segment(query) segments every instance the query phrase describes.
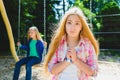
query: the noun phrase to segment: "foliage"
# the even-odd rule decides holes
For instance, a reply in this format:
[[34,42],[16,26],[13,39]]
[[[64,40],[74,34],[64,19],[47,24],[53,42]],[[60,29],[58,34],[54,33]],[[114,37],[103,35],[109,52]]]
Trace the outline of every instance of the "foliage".
[[[93,13],[91,13],[96,15],[94,16],[92,15],[92,23],[94,27],[93,31],[94,30],[96,32],[107,32],[105,31],[113,32],[118,31],[119,33],[120,29],[118,26],[120,26],[119,24],[120,20],[119,22],[120,19],[119,16],[107,16],[106,18],[106,15],[110,14],[108,15],[114,14],[112,15],[117,14],[119,14],[120,12],[119,6],[120,4],[120,0],[111,0],[113,1],[109,0],[76,0],[74,4],[77,6],[79,6],[84,12],[86,11],[86,17],[87,15],[88,19],[91,19],[88,17],[92,14],[88,12],[86,10],[87,8],[90,12],[90,8]],[[120,44],[119,41],[120,43],[120,40],[117,38],[120,37],[119,34],[106,34],[108,35],[102,34],[95,34],[98,39],[100,43],[100,48],[111,49],[115,49],[120,48],[120,46],[116,44],[119,44]],[[93,2],[90,2],[91,1]],[[99,15],[101,16],[98,16]]]
[[28,28],[32,26],[33,25],[35,25],[35,23],[33,22],[36,17],[36,15],[34,15],[34,11],[36,10],[36,5],[39,3],[35,0],[29,0],[31,1],[27,0],[21,0],[21,5],[20,3],[21,7],[21,15],[20,20],[21,18],[20,30],[21,34],[20,35],[20,39],[24,41],[26,40],[26,38],[25,40]]
[[[93,31],[98,31],[101,25],[97,20],[96,17],[95,19],[96,14],[90,11],[90,8],[85,7],[84,3],[89,0],[82,0],[84,1],[76,0],[74,4],[74,6],[80,7],[84,13],[85,15],[88,19],[88,23],[91,24],[91,19],[92,21],[92,27]],[[91,27],[91,26],[90,25],[90,27]]]
[[[104,7],[102,9],[101,14],[104,15],[112,15],[108,17],[106,16],[107,17],[102,17],[101,21],[102,20],[101,22],[103,26],[101,27],[100,31],[105,32],[119,32],[120,30],[119,25],[120,27],[119,21],[120,23],[120,16],[115,16],[115,14],[119,14],[120,13],[120,9],[118,4],[117,3],[113,1],[114,2],[105,3]],[[119,49],[120,47],[118,44],[120,44],[120,40],[117,38],[120,37],[119,34],[110,34],[108,35],[101,35],[104,39],[105,40],[100,40],[101,44],[101,48],[102,47],[106,48]],[[112,42],[112,46],[111,44]]]
[[[14,7],[18,5],[16,2],[18,1],[8,0],[3,0],[7,15],[8,15],[9,20],[11,24],[13,32],[18,29],[14,27],[14,28],[12,27],[18,25],[17,24],[16,20],[17,22],[17,7]],[[6,29],[5,26],[2,16],[0,14],[0,35],[1,33],[0,40],[0,44],[4,44],[4,48],[3,46],[0,46],[0,51],[8,51],[9,49],[9,42]],[[16,36],[16,34],[13,35]],[[14,6],[13,4],[14,2]]]
[[[56,25],[58,21],[64,13],[63,14],[64,10],[63,9],[67,10],[71,7],[73,6],[77,6],[81,8],[88,19],[88,23],[92,22],[93,26],[93,31],[96,32],[116,31],[120,31],[119,25],[120,26],[119,21],[120,23],[120,17],[118,16],[101,16],[104,15],[119,14],[120,12],[120,7],[119,9],[120,1],[120,0],[64,0],[65,1],[65,5],[62,4],[63,0],[50,0],[46,0],[46,32],[47,42],[49,43],[51,38],[52,32],[57,25]],[[29,27],[34,25],[37,26],[41,34],[44,34],[44,0],[21,0],[21,13],[20,17],[21,21],[20,32],[20,38],[23,43],[26,41],[26,34]],[[8,15],[8,17],[12,26],[13,33],[15,41],[16,42],[17,42],[18,36],[18,1],[20,0],[4,0],[5,7]],[[119,41],[118,37],[120,37],[119,35],[96,35],[95,33],[96,36],[99,40],[101,45],[108,49],[109,46],[112,48],[117,47],[113,46],[119,44],[120,41]],[[1,43],[8,40],[7,36],[7,34],[3,34],[4,38]],[[1,20],[0,22],[2,27],[4,27],[5,26]],[[1,28],[0,29],[4,29],[2,30],[5,31],[5,29]],[[113,45],[109,44],[112,42],[113,44]],[[116,41],[113,42],[113,39],[114,40]],[[60,6],[59,7],[55,7],[58,6]],[[61,7],[62,5],[62,8],[59,8]],[[56,17],[57,15],[58,19]],[[120,47],[119,45],[118,48]],[[107,44],[108,46],[106,46]],[[90,2],[91,1],[93,2]],[[112,37],[114,38],[111,38]]]

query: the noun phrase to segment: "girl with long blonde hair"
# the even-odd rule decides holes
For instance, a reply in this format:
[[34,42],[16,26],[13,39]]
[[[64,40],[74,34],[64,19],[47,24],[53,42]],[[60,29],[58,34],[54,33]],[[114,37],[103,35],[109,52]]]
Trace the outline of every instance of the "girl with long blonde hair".
[[26,79],[24,80],[31,80],[32,72],[32,66],[41,62],[42,60],[42,55],[44,48],[43,41],[37,28],[38,27],[33,26],[29,28],[28,33],[28,41],[27,45],[23,45],[19,42],[18,41],[17,46],[21,48],[22,49],[26,50],[27,52],[27,57],[25,57],[21,59],[17,62],[15,66],[13,80],[18,80],[21,66],[24,65],[26,65]]
[[52,75],[52,80],[88,80],[90,75],[91,76],[98,74],[97,73],[98,67],[97,60],[97,56],[99,52],[99,46],[96,39],[95,38],[87,23],[86,18],[83,13],[79,8],[75,7],[74,7],[70,9],[69,9],[62,18],[59,24],[58,28],[54,34],[51,40],[51,42],[48,51],[45,61],[44,66],[45,64],[45,69],[49,71]]

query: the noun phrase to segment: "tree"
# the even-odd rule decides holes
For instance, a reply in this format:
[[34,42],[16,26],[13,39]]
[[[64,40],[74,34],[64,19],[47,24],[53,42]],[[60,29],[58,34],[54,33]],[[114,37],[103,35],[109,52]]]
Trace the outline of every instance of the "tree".
[[84,7],[88,4],[88,6],[90,2],[88,3],[87,2],[85,6],[84,3],[85,1],[89,1],[87,0],[84,1],[84,0],[79,1],[81,0],[77,0],[75,1],[73,6],[77,6],[81,8],[85,15],[88,19],[88,23],[91,24],[92,24],[92,26],[90,25],[88,26],[92,27],[93,32],[94,31],[98,31],[100,26],[100,24],[95,17],[97,15],[95,13],[91,12],[90,7],[90,5],[88,9],[87,7],[89,6],[86,7]]
[[9,39],[10,47],[11,52],[16,62],[19,60],[15,50],[15,47],[14,40],[12,32],[10,23],[6,13],[6,11],[2,0],[0,2],[1,3],[0,6],[0,11],[6,26],[6,28],[8,35]]
[[[106,3],[102,9],[101,15],[109,15],[107,16],[103,16],[102,19],[102,26],[100,30],[102,32],[119,32],[120,31],[120,27],[118,26],[120,26],[119,21],[120,23],[120,16],[117,15],[117,16],[114,14],[119,14],[120,13],[120,9],[118,4],[117,3],[113,1],[114,2],[110,2]],[[103,40],[100,40],[101,44],[101,47],[105,48],[118,49],[120,48],[120,46],[117,44],[120,44],[120,40],[117,38],[120,37],[120,35],[118,34],[110,34],[108,35],[103,35]]]

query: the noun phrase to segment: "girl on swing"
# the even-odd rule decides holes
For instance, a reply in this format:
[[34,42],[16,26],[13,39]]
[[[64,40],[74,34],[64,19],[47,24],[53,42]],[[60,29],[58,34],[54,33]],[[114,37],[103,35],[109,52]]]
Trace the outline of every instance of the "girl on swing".
[[31,80],[32,66],[41,62],[42,60],[42,55],[44,48],[43,41],[37,28],[38,27],[32,26],[34,27],[30,27],[28,31],[28,42],[26,46],[21,44],[20,42],[17,43],[17,47],[18,46],[22,49],[27,50],[27,57],[21,59],[17,62],[15,66],[13,80],[18,80],[21,66],[25,64],[26,66],[26,80]]
[[45,67],[52,75],[52,80],[89,80],[90,78],[90,76],[94,76],[97,74],[98,66],[97,60],[97,56],[99,52],[99,48],[98,44],[89,27],[85,17],[83,13],[79,8],[75,7],[74,7],[70,9],[69,9],[62,18],[61,20],[58,28],[53,36],[52,40],[51,38],[51,43],[48,50],[48,53],[45,60]]

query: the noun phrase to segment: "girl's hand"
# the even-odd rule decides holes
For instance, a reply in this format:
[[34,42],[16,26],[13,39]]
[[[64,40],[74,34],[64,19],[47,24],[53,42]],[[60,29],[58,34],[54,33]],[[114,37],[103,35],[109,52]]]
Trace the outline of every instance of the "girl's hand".
[[18,48],[21,44],[20,42],[17,42],[17,43]]
[[73,48],[68,50],[67,57],[71,59],[73,62],[77,60],[77,57],[76,50]]
[[47,47],[47,42],[43,41],[45,48]]
[[71,59],[71,51],[69,49],[67,52],[67,58],[70,59]]

